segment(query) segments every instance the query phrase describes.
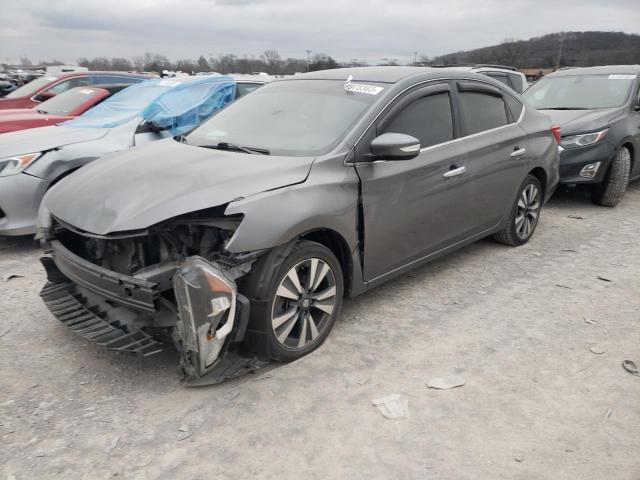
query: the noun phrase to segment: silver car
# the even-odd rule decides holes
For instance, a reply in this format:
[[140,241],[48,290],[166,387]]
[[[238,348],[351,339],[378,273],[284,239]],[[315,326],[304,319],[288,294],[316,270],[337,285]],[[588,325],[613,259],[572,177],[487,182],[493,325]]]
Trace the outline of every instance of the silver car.
[[233,101],[267,82],[268,79],[253,77],[208,76],[148,80],[125,89],[73,120],[57,125],[0,134],[0,236],[35,234],[37,211],[42,197],[49,188],[66,176],[103,155],[187,132]]

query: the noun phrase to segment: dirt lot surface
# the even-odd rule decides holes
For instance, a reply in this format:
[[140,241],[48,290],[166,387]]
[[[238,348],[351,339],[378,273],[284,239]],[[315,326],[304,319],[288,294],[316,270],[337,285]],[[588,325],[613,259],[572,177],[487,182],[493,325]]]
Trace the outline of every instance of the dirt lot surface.
[[[218,386],[184,389],[174,373],[176,358],[171,354],[144,359],[113,354],[76,337],[49,314],[37,295],[45,278],[37,260],[39,254],[28,239],[0,240],[0,268],[25,276],[0,283],[0,433],[0,469],[4,479],[98,479],[327,478],[462,479],[640,479],[640,379],[621,368],[623,359],[640,360],[640,184],[634,184],[620,206],[612,210],[593,206],[584,194],[558,194],[547,207],[533,240],[526,246],[511,249],[486,239],[347,303],[326,345],[301,361],[264,370]],[[384,419],[370,400],[395,393],[408,398],[409,417],[395,420]],[[425,385],[430,379],[455,374],[465,377],[466,385],[449,390],[428,389]]]

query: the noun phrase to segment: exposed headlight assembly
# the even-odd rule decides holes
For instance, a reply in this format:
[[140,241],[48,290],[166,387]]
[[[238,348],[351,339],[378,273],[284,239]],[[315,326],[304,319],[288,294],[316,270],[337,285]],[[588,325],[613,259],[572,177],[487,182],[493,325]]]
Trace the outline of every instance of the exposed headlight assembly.
[[0,159],[0,177],[8,176],[20,173],[39,158],[43,154],[40,152],[35,153],[30,153],[2,159]]
[[609,130],[609,127],[604,129],[596,132],[581,134],[568,136],[562,138],[561,144],[564,148],[581,147],[588,146],[596,143],[600,141],[605,137]]
[[224,345],[225,339],[231,332],[235,323],[236,307],[236,284],[219,269],[202,257],[188,257],[175,274],[173,283],[179,311],[178,335],[182,343],[184,366],[189,375],[201,376],[213,367]]

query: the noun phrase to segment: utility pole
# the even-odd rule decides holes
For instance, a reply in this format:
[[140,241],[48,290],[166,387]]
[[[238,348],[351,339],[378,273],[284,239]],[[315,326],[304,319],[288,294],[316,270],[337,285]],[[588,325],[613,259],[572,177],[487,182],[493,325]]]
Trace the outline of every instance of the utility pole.
[[414,53],[414,60],[413,64],[416,65],[417,65],[417,59],[418,53],[416,50]]
[[310,50],[306,50],[307,56],[307,70],[309,73],[310,69],[310,55],[312,51]]

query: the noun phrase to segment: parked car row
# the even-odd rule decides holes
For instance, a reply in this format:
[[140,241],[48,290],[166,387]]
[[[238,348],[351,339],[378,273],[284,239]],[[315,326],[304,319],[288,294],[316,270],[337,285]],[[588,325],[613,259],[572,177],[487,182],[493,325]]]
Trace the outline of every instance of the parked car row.
[[[45,192],[38,214],[38,238],[47,253],[41,260],[49,278],[40,295],[54,316],[78,334],[109,349],[151,356],[171,345],[179,351],[182,376],[187,384],[213,383],[242,374],[270,360],[292,361],[318,348],[330,332],[345,297],[354,297],[418,266],[487,236],[512,247],[526,243],[536,230],[543,206],[560,182],[576,183],[567,164],[585,161],[578,173],[597,169],[591,179],[606,191],[604,205],[619,199],[620,184],[610,179],[627,166],[626,179],[637,175],[638,119],[638,66],[558,73],[560,84],[539,82],[524,99],[506,82],[463,68],[365,67],[314,72],[258,85],[255,75],[247,81],[218,76],[197,77],[160,94],[148,94],[133,107],[124,100],[141,97],[146,88],[159,89],[167,80],[148,81],[121,91],[75,119],[60,125],[0,135],[0,206],[19,210],[14,232],[34,228],[33,208]],[[580,131],[570,128],[578,120],[549,119],[549,108],[580,107],[578,91],[598,99],[585,113],[599,126]],[[606,141],[615,152],[581,154]],[[188,101],[174,93],[193,85]],[[633,156],[628,163],[618,160],[625,148]],[[618,122],[627,123],[626,134],[616,133]],[[610,110],[603,116],[593,111],[600,108]],[[18,180],[39,186],[18,185]]]

